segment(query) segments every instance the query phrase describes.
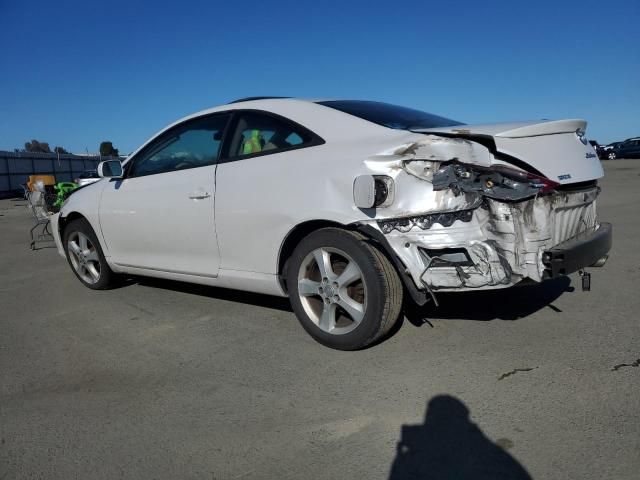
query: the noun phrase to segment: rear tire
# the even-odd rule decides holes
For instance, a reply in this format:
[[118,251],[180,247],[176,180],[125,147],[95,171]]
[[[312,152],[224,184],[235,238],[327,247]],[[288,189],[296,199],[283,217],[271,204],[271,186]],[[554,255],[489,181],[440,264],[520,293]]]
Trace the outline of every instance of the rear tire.
[[287,283],[292,307],[302,326],[315,340],[324,345],[338,350],[357,350],[374,343],[385,335],[397,321],[402,307],[403,287],[395,269],[383,253],[367,241],[366,237],[358,233],[334,228],[323,228],[310,234],[299,243],[288,262]]
[[117,284],[118,276],[109,268],[96,235],[88,221],[82,217],[70,222],[65,228],[63,234],[63,245],[70,267],[80,281],[88,288],[99,290],[112,288]]

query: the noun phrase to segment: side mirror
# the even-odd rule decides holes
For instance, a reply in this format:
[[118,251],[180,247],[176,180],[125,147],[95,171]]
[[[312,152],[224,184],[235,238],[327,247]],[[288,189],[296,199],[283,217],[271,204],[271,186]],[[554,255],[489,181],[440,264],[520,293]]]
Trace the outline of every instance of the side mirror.
[[108,160],[99,163],[97,170],[98,175],[102,178],[123,178],[123,169],[120,160]]

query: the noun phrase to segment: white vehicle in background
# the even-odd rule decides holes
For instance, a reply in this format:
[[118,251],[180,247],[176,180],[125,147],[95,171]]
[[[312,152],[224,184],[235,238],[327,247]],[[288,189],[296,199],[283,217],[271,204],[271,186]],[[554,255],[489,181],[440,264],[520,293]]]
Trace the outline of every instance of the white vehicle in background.
[[101,177],[98,174],[97,170],[86,170],[82,172],[79,176],[74,179],[74,183],[75,183],[79,186],[85,186],[90,184],[99,181]]
[[109,288],[120,274],[151,276],[289,297],[301,324],[319,343],[344,350],[363,348],[385,335],[398,318],[405,294],[421,306],[441,292],[507,288],[524,281],[539,282],[603,262],[611,246],[612,226],[596,220],[597,179],[603,176],[601,164],[585,136],[585,120],[540,121],[484,125],[466,125],[420,111],[377,102],[359,101],[314,101],[268,97],[242,100],[191,115],[164,129],[131,155],[122,166],[118,161],[102,162],[97,170],[104,179],[72,194],[52,221],[58,248],[82,283],[92,289]]

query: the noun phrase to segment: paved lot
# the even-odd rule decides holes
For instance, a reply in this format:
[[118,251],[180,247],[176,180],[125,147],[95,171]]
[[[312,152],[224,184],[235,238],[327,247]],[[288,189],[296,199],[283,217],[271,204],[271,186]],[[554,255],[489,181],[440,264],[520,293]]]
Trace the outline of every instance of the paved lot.
[[145,280],[112,291],[95,292],[82,287],[53,247],[31,252],[28,247],[29,218],[21,200],[0,200],[0,479],[113,479],[120,478],[159,479],[308,478],[339,479],[472,478],[637,479],[640,471],[640,252],[640,161],[605,162],[607,173],[599,203],[600,218],[615,223],[615,244],[612,257],[604,269],[594,269],[592,293],[580,292],[578,276],[543,285],[502,292],[449,295],[440,310],[425,309],[429,323],[405,322],[393,337],[373,348],[353,353],[332,351],[315,343],[298,325],[285,300],[227,290]]

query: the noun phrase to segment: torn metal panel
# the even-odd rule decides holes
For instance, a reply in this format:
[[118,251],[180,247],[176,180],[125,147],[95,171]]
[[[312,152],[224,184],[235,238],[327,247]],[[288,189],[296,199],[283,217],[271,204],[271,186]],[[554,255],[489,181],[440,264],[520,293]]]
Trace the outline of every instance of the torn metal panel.
[[[540,121],[503,124],[468,125],[430,129],[412,129],[412,131],[445,136],[466,138],[472,141],[488,142],[494,154],[507,156],[516,160],[518,165],[527,165],[548,178],[567,184],[593,180],[602,177],[604,173],[595,151],[585,138],[586,122],[577,118],[557,121]],[[466,157],[459,157],[460,160],[468,161]]]
[[417,285],[435,291],[500,288],[511,286],[524,279],[542,281],[544,270],[542,255],[545,250],[595,225],[595,201],[597,188],[571,192],[555,191],[559,184],[544,177],[509,166],[492,164],[493,156],[485,146],[466,139],[426,135],[424,139],[388,150],[366,160],[365,164],[372,172],[392,178],[395,195],[392,203],[375,211],[375,218],[365,223],[381,231]]
[[[372,226],[379,228],[402,261],[418,286],[425,285],[435,291],[501,288],[511,286],[524,279],[539,281],[543,280],[544,268],[541,257],[545,250],[597,225],[594,204],[599,189],[595,188],[574,192],[557,192],[553,194],[535,197],[519,202],[508,202],[485,197],[480,207],[471,210],[471,218],[456,218],[453,222],[431,223],[430,228],[421,228],[419,222],[420,216],[396,219],[371,221]],[[464,252],[466,261],[451,261],[457,256],[445,256],[444,261],[438,259],[433,252],[439,249],[453,249]],[[401,222],[396,229],[395,221]]]
[[[475,241],[469,242],[466,249],[473,265],[469,266],[456,265],[452,261],[450,265],[431,268],[436,258],[424,254],[427,265],[421,277],[421,281],[429,285],[431,289],[436,290],[448,288],[470,288],[508,286],[513,284],[513,273],[498,244],[494,241]],[[521,276],[516,276],[517,280],[521,280]]]
[[404,144],[382,152],[365,160],[365,164],[370,172],[375,175],[384,175],[393,179],[396,194],[392,205],[376,211],[377,218],[391,218],[433,213],[442,213],[472,209],[478,206],[481,200],[480,193],[473,191],[463,192],[443,189],[435,190],[432,181],[442,162],[450,162],[462,158],[479,167],[490,165],[491,154],[486,147],[465,139],[440,137],[433,135],[426,135],[420,141]]
[[[403,170],[399,171],[387,171],[385,175],[392,179],[393,183],[387,191],[393,192],[393,202],[375,210],[375,217],[380,220],[389,218],[410,217],[435,213],[442,213],[473,209],[481,203],[481,196],[476,192],[457,194],[450,190],[434,191],[433,184],[427,181],[421,180],[414,176],[408,174]],[[380,171],[375,173],[380,175]]]
[[[514,276],[511,266],[504,257],[505,253],[496,240],[488,239],[484,229],[489,213],[484,209],[473,210],[473,219],[469,222],[456,222],[449,227],[434,225],[431,229],[424,231],[417,228],[407,233],[394,232],[386,235],[388,242],[404,263],[417,285],[425,285],[434,290],[485,288],[497,288],[511,285],[521,278]],[[450,262],[446,256],[441,257],[432,253],[439,249],[454,249],[464,251],[465,261]]]
[[365,165],[374,171],[402,170],[423,180],[431,180],[433,174],[438,167],[440,162],[445,162],[463,159],[469,164],[487,167],[491,165],[492,155],[486,147],[466,139],[441,137],[436,135],[425,135],[422,139],[416,142],[407,143],[379,153],[365,160]]
[[462,138],[452,138],[433,135],[425,135],[424,139],[410,144],[401,146],[394,151],[394,155],[410,156],[414,159],[434,161],[449,161],[462,159],[471,164],[489,167],[491,163],[491,154],[487,148],[475,142]]

